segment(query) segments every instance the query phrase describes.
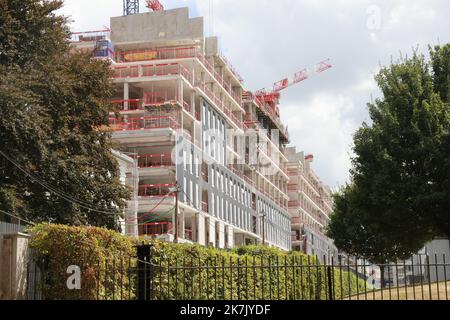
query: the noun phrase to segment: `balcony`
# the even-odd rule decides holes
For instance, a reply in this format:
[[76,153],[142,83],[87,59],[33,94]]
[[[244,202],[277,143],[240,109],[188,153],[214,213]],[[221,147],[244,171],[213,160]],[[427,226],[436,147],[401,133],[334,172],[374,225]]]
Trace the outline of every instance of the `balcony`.
[[153,223],[147,223],[141,226],[140,235],[153,237],[157,237],[168,234],[172,234],[173,232],[173,224],[169,222],[157,222]]
[[245,182],[249,185],[255,187],[255,183],[252,178],[245,175],[243,177]]
[[[209,71],[217,82],[222,86],[224,90],[228,92],[239,105],[242,105],[242,100],[237,93],[233,91],[231,87],[218,72],[216,72],[211,64],[197,47],[181,47],[179,48],[165,48],[152,50],[117,52],[115,55],[115,60],[120,63],[137,62],[164,60],[184,59],[191,58],[197,58],[203,66],[205,68]],[[188,76],[189,72],[185,74],[185,78],[192,82]]]
[[145,65],[125,66],[117,66],[113,67],[113,78],[116,79],[147,77],[173,76],[182,75],[189,83],[193,84],[192,74],[182,65],[178,63],[173,63],[169,64],[149,64]]
[[244,82],[243,78],[242,77],[236,70],[234,67],[224,55],[220,52],[218,55],[225,63],[227,66],[231,71],[236,78],[242,83]]
[[238,119],[233,113],[229,107],[225,105],[225,103],[217,96],[214,93],[206,83],[202,81],[198,76],[195,81],[195,87],[197,87],[202,90],[204,94],[208,97],[216,104],[219,109],[225,113],[225,115],[229,117],[235,125],[241,129],[244,129],[243,122]]
[[133,118],[129,118],[126,122],[122,119],[112,118],[109,119],[110,128],[114,131],[134,131],[141,130],[164,129],[169,129],[178,130],[180,127],[178,122],[172,117],[165,116],[163,117],[151,117]]
[[193,231],[190,229],[185,229],[184,235],[184,239],[192,242],[194,241],[193,236]]
[[233,165],[228,165],[228,169],[232,172],[237,176],[241,178],[244,178],[244,176],[243,172],[242,172],[235,168],[234,167]]
[[158,107],[166,105],[172,105],[177,103],[183,107],[190,114],[192,109],[188,102],[184,101],[178,92],[160,91],[158,92],[148,92],[144,93],[143,106],[146,107]]
[[304,237],[301,235],[297,233],[294,234],[293,232],[291,235],[291,238],[292,242],[297,242],[304,241]]
[[103,30],[94,31],[80,32],[75,32],[71,34],[70,42],[73,43],[94,42],[110,38],[111,30],[109,29],[105,29]]
[[134,78],[139,77],[139,67],[137,66],[131,66],[121,67],[115,66],[117,67],[113,67],[113,75],[112,77],[116,79],[130,78]]
[[294,201],[289,201],[288,203],[288,207],[291,208],[299,208],[300,206],[300,202],[296,200]]
[[171,190],[171,189],[176,187],[176,184],[162,184],[158,185],[140,185],[138,189],[138,196],[143,198],[164,197],[175,197],[175,195]]
[[119,52],[115,52],[115,58],[116,62],[120,63],[135,62],[157,60],[165,60],[178,59],[191,58],[195,57],[196,53],[198,49],[194,47],[183,47],[179,48],[173,48],[150,50],[131,51]]
[[202,211],[206,213],[209,213],[209,204],[206,202],[202,202]]
[[173,167],[174,165],[171,154],[153,154],[151,155],[142,155],[138,156],[138,167],[141,168],[156,168]]
[[[141,226],[140,235],[149,237],[154,238],[169,235],[173,236],[175,232],[174,228],[173,223],[169,222],[155,222],[151,223],[147,223]],[[182,234],[180,238],[193,242],[193,230],[186,228],[184,231],[184,236]]]
[[297,225],[302,224],[301,218],[299,217],[292,217],[292,223],[293,225]]
[[204,182],[209,183],[209,176],[208,172],[202,171],[201,174],[202,178]]
[[142,100],[138,99],[132,99],[128,100],[114,100],[111,102],[115,111],[132,111],[143,110]]
[[170,76],[171,75],[182,75],[188,82],[192,83],[192,75],[187,68],[180,64],[176,63],[169,64],[157,64],[143,65],[141,66],[142,72],[142,76],[145,77]]

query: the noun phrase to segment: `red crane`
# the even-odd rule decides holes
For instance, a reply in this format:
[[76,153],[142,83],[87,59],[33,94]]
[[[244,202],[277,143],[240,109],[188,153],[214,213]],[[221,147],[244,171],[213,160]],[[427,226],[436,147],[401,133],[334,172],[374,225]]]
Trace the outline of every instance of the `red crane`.
[[148,8],[153,11],[164,11],[164,6],[159,2],[161,1],[155,0],[147,0],[147,5],[146,3],[147,8]]
[[287,77],[275,83],[271,92],[265,89],[259,90],[255,93],[256,98],[268,105],[276,114],[279,118],[279,110],[278,108],[280,96],[280,92],[285,89],[296,84],[311,78],[313,76],[324,72],[332,67],[329,60],[325,60],[317,64],[313,67],[308,69],[304,69],[296,73],[295,73],[293,77]]

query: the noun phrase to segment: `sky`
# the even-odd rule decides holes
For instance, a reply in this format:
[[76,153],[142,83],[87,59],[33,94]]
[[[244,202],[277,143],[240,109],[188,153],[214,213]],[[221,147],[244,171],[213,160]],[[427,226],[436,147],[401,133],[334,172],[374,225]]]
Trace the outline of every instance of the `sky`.
[[[387,66],[401,55],[410,55],[416,49],[426,55],[429,45],[449,43],[450,37],[450,2],[446,0],[290,0],[160,0],[167,9],[189,6],[191,17],[204,16],[206,35],[218,35],[221,49],[244,79],[246,89],[253,90],[270,87],[277,81],[326,59],[330,59],[333,69],[283,91],[280,109],[282,121],[288,125],[292,144],[299,150],[315,156],[313,168],[323,182],[336,189],[348,182],[351,164],[353,135],[363,122],[370,122],[367,110],[367,103],[381,96],[374,79],[381,66]],[[60,12],[71,17],[71,27],[73,31],[97,30],[109,26],[109,17],[122,15],[122,0],[65,0],[65,6]],[[141,12],[146,10],[141,0]]]

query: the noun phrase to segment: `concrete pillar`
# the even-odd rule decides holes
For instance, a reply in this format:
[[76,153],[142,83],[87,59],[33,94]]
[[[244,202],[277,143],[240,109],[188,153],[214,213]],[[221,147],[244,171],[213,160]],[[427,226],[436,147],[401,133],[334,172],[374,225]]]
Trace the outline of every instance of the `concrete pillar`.
[[220,222],[219,225],[219,231],[218,229],[219,235],[219,240],[218,247],[221,249],[225,249],[225,226],[223,222]]
[[197,242],[198,238],[198,231],[197,220],[196,216],[194,216],[189,219],[191,219],[192,233],[193,242]]
[[186,237],[185,232],[186,228],[185,217],[185,212],[183,211],[181,211],[179,219],[180,227],[179,225],[180,231],[181,236],[182,234],[182,239],[185,239]]
[[195,119],[196,117],[196,110],[195,97],[195,93],[194,90],[191,94],[190,101],[191,109],[191,113],[194,117]]
[[228,229],[228,240],[229,240],[228,244],[228,248],[230,248],[230,249],[234,247],[235,243],[234,238],[234,232],[233,227],[230,226]]
[[124,84],[124,99],[126,102],[124,104],[124,109],[127,110],[129,109],[129,102],[128,104],[129,96],[129,85],[126,81]]
[[207,244],[210,245],[211,243],[212,247],[216,247],[216,222],[214,219],[210,218],[209,221],[209,225],[207,226],[209,229],[209,238]]
[[180,77],[177,82],[177,98],[178,100],[181,104],[183,107],[184,97],[184,90],[183,81]]
[[28,252],[28,247],[29,235],[18,233],[13,234],[8,234],[0,236],[0,300],[26,300],[27,278]]
[[205,246],[206,246],[205,231],[205,217],[201,214],[198,215],[197,228],[197,240],[198,244]]

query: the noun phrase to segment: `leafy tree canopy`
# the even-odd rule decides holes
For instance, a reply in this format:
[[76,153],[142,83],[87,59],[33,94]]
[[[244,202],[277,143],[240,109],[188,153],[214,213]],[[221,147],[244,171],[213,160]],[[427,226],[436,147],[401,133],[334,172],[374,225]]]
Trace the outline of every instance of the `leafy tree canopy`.
[[450,45],[430,49],[432,62],[428,63],[424,56],[414,53],[411,58],[402,58],[388,67],[382,68],[376,79],[383,96],[368,105],[372,125],[364,123],[354,136],[354,150],[355,156],[352,160],[351,183],[335,196],[335,209],[328,230],[328,235],[335,240],[338,247],[346,252],[366,258],[375,263],[382,263],[411,256],[419,250],[439,232],[446,234],[442,226],[449,222],[448,197],[449,167],[445,167],[450,159],[450,149],[444,145],[448,139],[450,124],[450,110],[448,102],[448,52]]
[[[115,226],[115,213],[121,212],[129,195],[128,190],[121,185],[118,174],[118,165],[111,153],[112,146],[110,135],[96,129],[108,124],[109,100],[112,94],[109,64],[103,61],[92,59],[89,55],[76,52],[71,48],[69,41],[70,34],[66,18],[55,14],[62,5],[62,1],[16,0],[0,0],[0,118],[0,149],[7,157],[0,155],[0,208],[31,220],[56,222],[65,224],[105,226],[111,228]],[[31,174],[33,178],[21,171],[19,167]],[[48,186],[57,191],[52,193]]]

